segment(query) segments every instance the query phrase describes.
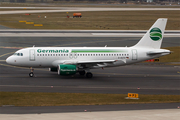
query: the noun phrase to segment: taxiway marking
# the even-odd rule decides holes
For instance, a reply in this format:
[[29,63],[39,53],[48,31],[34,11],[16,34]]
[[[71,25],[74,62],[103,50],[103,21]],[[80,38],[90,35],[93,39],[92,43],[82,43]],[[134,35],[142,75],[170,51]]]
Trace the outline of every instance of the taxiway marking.
[[2,57],[6,55],[14,53],[15,52],[11,52],[9,53],[5,53],[7,54],[0,55],[0,57]]
[[[112,88],[112,86],[100,87],[101,86],[96,87],[88,86],[53,86],[53,88],[52,88],[52,84],[51,86],[40,86],[26,85],[0,85],[0,87],[19,87],[34,88],[51,88],[51,89],[55,88],[81,88],[85,89],[83,88],[87,89],[85,88],[90,89],[88,88],[97,89],[101,89],[105,88],[108,89],[106,88],[111,89],[137,89],[137,87],[122,87],[118,86],[117,88],[117,86],[113,86]],[[180,88],[151,88],[153,87],[147,88],[148,87],[142,88],[141,86],[141,90],[144,89],[149,89],[164,90],[180,90]]]

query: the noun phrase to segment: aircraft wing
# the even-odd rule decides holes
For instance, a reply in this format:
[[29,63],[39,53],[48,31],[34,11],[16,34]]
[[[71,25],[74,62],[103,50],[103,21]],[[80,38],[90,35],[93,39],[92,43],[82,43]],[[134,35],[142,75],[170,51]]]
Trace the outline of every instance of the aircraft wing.
[[69,62],[65,61],[64,64],[68,64],[66,63],[71,64],[75,64],[79,66],[81,68],[93,68],[91,67],[95,68],[104,67],[108,65],[106,64],[114,64],[112,63],[117,61],[115,60],[87,60],[83,61],[75,61],[77,62],[73,61],[72,62],[68,61]]
[[72,60],[74,61],[63,61],[62,65],[63,64],[94,64],[107,63],[112,63],[117,61],[115,60],[82,60],[78,61]]
[[118,61],[116,60],[79,60],[81,61],[71,60],[63,61],[57,60],[59,61],[55,61],[54,60],[53,65],[56,66],[59,64],[71,64],[80,66],[85,67],[94,67],[92,66],[100,67],[104,67],[108,65],[106,64],[114,64],[112,63]]
[[96,64],[101,63],[109,63],[116,62],[116,60],[94,60],[90,61],[79,61],[76,63],[81,64],[87,64],[90,63],[88,64],[94,63],[98,63]]

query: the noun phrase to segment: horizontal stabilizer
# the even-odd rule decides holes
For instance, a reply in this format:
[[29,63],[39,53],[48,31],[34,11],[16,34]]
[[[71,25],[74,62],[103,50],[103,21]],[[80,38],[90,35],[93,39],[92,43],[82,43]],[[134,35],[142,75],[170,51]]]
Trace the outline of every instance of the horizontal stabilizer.
[[147,55],[154,55],[166,53],[170,54],[172,52],[168,50],[160,50],[162,49],[154,51],[147,52]]

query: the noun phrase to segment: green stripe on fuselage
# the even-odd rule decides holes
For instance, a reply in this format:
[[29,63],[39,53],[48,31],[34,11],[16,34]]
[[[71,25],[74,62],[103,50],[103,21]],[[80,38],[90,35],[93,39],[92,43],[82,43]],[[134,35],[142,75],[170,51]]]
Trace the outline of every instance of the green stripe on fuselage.
[[125,50],[115,50],[101,49],[71,49],[73,50],[70,52],[74,53],[81,52],[82,53],[86,53],[84,52],[89,53],[99,53],[112,52],[128,52]]

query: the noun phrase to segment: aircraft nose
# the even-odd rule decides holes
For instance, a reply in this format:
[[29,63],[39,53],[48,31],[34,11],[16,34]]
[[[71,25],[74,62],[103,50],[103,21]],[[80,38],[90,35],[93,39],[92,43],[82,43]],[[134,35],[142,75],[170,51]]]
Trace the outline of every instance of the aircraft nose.
[[13,60],[12,61],[12,56],[11,56],[6,59],[6,63],[11,64],[12,64]]

